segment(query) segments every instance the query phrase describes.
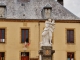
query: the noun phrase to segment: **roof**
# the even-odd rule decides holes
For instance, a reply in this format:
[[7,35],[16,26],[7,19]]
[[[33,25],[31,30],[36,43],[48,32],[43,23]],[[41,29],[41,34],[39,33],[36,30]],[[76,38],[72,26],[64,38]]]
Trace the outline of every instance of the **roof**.
[[[75,15],[68,10],[56,1],[54,0],[31,0],[29,1],[25,3],[26,2],[22,3],[17,3],[19,2],[15,3],[17,2],[12,3],[11,1],[11,3],[9,2],[8,6],[7,4],[8,7],[7,18],[20,19],[43,19],[41,13],[42,10],[45,6],[52,7],[52,14],[51,18],[54,19],[58,20],[56,19],[64,20],[80,20],[80,18]],[[9,6],[12,5],[11,7]]]

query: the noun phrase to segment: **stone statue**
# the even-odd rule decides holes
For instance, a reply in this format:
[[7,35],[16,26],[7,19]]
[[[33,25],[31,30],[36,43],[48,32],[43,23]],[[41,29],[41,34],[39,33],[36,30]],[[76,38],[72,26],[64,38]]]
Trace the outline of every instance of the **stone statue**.
[[51,43],[52,39],[52,31],[53,33],[55,23],[54,20],[50,19],[49,19],[45,21],[45,27],[43,32],[42,33],[42,39],[41,46],[51,46],[52,42]]

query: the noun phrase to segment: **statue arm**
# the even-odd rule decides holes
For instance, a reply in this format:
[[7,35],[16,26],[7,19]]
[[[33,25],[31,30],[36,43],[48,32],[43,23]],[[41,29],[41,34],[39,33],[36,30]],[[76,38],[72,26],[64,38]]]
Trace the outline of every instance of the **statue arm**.
[[55,24],[54,19],[51,23],[50,27],[53,29],[56,28],[54,26]]
[[55,25],[55,21],[53,20],[51,23],[51,25]]

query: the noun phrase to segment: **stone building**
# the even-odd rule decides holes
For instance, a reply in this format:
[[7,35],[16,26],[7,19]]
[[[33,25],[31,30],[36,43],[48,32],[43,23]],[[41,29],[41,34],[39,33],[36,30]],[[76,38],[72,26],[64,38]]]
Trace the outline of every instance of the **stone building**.
[[[0,0],[0,60],[39,60],[39,56],[38,52],[40,48],[40,42],[42,39],[41,34],[45,26],[44,25],[45,20],[49,18],[54,19],[56,24],[55,27],[55,29],[53,33],[53,38],[52,43],[54,44],[52,44],[54,51],[55,49],[55,54],[53,56],[53,60],[79,60],[80,58],[80,47],[79,49],[80,43],[80,39],[79,41],[80,33],[80,26],[79,28],[80,24],[80,18],[79,18],[69,11],[64,7],[61,5],[65,5],[63,4],[63,0],[56,0],[58,1],[52,0]],[[29,47],[28,45],[26,51],[24,51],[24,44],[25,40],[28,43],[30,43]]]

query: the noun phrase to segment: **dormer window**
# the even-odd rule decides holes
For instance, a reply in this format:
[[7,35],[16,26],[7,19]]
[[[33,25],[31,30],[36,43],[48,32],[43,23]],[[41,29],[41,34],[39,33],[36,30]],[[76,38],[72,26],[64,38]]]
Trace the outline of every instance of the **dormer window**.
[[52,6],[51,8],[48,4],[47,6],[43,8],[42,13],[43,18],[48,19],[46,18],[51,18],[52,8]]
[[0,18],[5,18],[5,14],[6,8],[5,6],[0,6]]

